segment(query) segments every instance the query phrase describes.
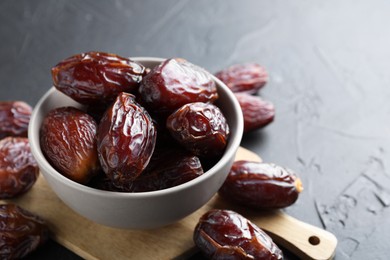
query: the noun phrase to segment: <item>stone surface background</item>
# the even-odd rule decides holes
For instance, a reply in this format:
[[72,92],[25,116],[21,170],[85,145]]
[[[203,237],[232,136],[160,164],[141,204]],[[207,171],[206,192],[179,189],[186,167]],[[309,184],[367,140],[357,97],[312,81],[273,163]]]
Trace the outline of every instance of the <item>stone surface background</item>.
[[[276,118],[272,125],[244,137],[242,145],[260,154],[264,160],[294,169],[302,177],[305,189],[297,203],[285,211],[290,215],[333,232],[340,240],[335,259],[387,259],[390,235],[390,158],[390,62],[389,1],[381,0],[309,1],[305,0],[287,1],[234,1],[230,0],[202,1],[173,0],[161,1],[97,1],[1,0],[0,8],[0,100],[24,100],[33,105],[51,85],[50,68],[60,60],[76,53],[93,50],[112,52],[124,56],[182,57],[213,72],[231,64],[252,61],[264,65],[270,73],[270,82],[259,94],[276,105]],[[51,241],[29,259],[79,259],[75,255]],[[287,251],[287,259],[295,259]]]

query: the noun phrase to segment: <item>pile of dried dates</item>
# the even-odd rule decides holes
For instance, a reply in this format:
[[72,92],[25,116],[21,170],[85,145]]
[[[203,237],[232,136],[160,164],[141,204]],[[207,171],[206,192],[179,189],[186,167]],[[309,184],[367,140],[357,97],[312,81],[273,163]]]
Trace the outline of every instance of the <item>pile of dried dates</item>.
[[[83,105],[83,109],[72,107],[60,107],[49,112],[44,118],[40,131],[40,144],[46,158],[56,170],[73,181],[103,190],[127,192],[144,192],[165,189],[182,184],[200,176],[222,156],[229,139],[229,126],[223,113],[215,104],[218,94],[215,82],[207,71],[183,59],[178,58],[168,59],[153,68],[147,68],[136,62],[118,55],[100,52],[89,52],[72,56],[62,61],[52,68],[53,83],[57,89]],[[194,232],[194,242],[206,257],[216,259],[283,259],[282,252],[263,231],[244,217],[230,210],[211,210],[202,216]],[[219,193],[222,198],[245,207],[257,209],[270,209],[288,207],[296,201],[303,185],[294,172],[273,164],[244,161],[236,161]],[[37,164],[31,153],[27,137],[27,129],[32,109],[29,105],[21,101],[0,102],[0,199],[7,199],[22,195],[30,189],[37,179],[39,172]],[[233,91],[243,111],[245,133],[264,127],[274,120],[275,112],[273,104],[255,95],[268,82],[268,74],[262,66],[254,63],[233,65],[214,74]],[[50,232],[41,217],[10,203],[0,205],[0,255],[2,259],[12,259],[24,257],[46,241]]]
[[83,105],[85,109],[80,109],[73,107],[60,107],[49,112],[44,118],[40,131],[40,144],[45,157],[56,170],[73,181],[99,189],[126,192],[146,192],[169,188],[189,181],[203,174],[206,168],[216,162],[224,152],[228,141],[230,132],[228,123],[221,110],[214,103],[218,98],[216,83],[207,71],[183,59],[167,59],[154,68],[147,68],[132,60],[113,54],[98,52],[89,52],[72,56],[62,61],[52,68],[52,77],[55,88]]
[[[164,189],[186,182],[199,176],[219,159],[226,147],[229,136],[229,126],[222,111],[213,103],[219,98],[215,82],[207,71],[183,59],[178,58],[166,60],[154,68],[147,68],[132,60],[113,54],[98,52],[89,52],[72,56],[62,61],[52,68],[53,83],[56,89],[64,93],[84,106],[83,110],[72,107],[63,107],[52,110],[45,117],[40,130],[40,142],[43,153],[52,166],[63,175],[79,183],[106,190],[129,192],[143,192]],[[264,68],[256,64],[245,64],[230,67],[217,73],[216,76],[224,82],[235,92],[244,114],[246,132],[265,126],[274,119],[274,108],[271,103],[252,95],[265,85],[268,76]],[[174,156],[177,160],[168,160]]]

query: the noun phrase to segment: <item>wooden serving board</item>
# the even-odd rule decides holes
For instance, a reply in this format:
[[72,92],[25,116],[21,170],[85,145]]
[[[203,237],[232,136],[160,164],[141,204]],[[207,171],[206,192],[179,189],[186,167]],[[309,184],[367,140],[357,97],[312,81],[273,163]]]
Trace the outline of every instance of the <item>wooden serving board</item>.
[[[89,260],[100,259],[185,259],[196,251],[192,238],[193,230],[201,215],[211,208],[233,209],[245,216],[269,233],[276,243],[285,247],[303,259],[332,259],[338,241],[334,235],[324,230],[302,222],[279,211],[262,212],[245,210],[227,204],[216,195],[204,206],[194,213],[178,222],[162,228],[150,230],[125,230],[112,228],[97,224],[88,220],[74,212],[59,199],[47,184],[41,175],[31,190],[20,198],[6,201],[6,203],[13,202],[41,216],[47,221],[52,233],[52,238],[67,248],[84,258]],[[244,160],[262,161],[258,155],[240,147],[235,160]]]

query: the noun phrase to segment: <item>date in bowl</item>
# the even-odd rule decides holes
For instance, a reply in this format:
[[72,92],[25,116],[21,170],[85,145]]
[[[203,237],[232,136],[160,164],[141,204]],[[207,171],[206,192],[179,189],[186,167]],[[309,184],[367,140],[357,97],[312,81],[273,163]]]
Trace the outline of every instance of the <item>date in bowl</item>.
[[[225,84],[213,76],[216,83],[219,97],[216,103],[224,114],[230,127],[230,135],[226,149],[220,160],[202,175],[186,183],[163,190],[133,193],[106,191],[93,188],[74,182],[61,174],[52,167],[43,154],[40,145],[40,128],[45,115],[51,110],[58,107],[68,106],[81,107],[80,104],[53,88],[48,91],[40,100],[33,111],[29,126],[29,139],[32,152],[37,161],[41,171],[48,184],[63,202],[79,214],[90,220],[103,225],[119,228],[130,229],[150,229],[165,226],[175,222],[189,215],[207,203],[222,185],[231,167],[243,133],[243,119],[241,109],[235,97]],[[139,57],[131,59],[142,64],[146,67],[153,68],[165,60],[160,58]]]

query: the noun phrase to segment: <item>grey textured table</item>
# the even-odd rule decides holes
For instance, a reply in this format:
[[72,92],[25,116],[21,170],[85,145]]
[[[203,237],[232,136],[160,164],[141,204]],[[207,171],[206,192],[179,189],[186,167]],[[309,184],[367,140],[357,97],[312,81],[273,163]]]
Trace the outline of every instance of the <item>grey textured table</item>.
[[[0,5],[0,100],[21,99],[34,105],[42,94],[51,86],[50,68],[60,60],[76,53],[93,50],[113,52],[123,56],[183,57],[214,72],[231,64],[252,61],[265,65],[270,74],[270,81],[260,95],[276,104],[276,117],[272,125],[243,137],[242,145],[260,154],[265,161],[279,164],[293,169],[301,175],[305,188],[297,203],[286,210],[290,215],[333,232],[340,240],[335,259],[388,259],[390,231],[390,175],[389,170],[390,134],[390,34],[388,28],[390,21],[390,2],[385,0],[363,1],[304,1],[98,1],[1,0]],[[77,259],[79,258],[52,241],[28,258],[33,259]],[[295,259],[287,251],[287,259]]]

